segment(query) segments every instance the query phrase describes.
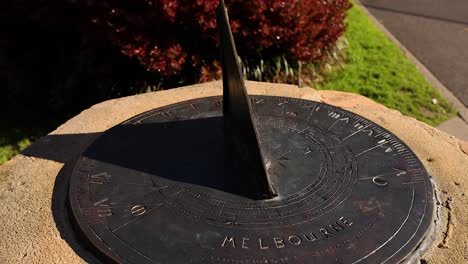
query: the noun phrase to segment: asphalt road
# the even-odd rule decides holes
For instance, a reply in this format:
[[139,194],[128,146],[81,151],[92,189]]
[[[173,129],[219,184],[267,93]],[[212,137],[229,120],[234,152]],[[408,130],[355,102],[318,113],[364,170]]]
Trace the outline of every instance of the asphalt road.
[[361,0],[364,6],[409,50],[468,108],[468,0]]

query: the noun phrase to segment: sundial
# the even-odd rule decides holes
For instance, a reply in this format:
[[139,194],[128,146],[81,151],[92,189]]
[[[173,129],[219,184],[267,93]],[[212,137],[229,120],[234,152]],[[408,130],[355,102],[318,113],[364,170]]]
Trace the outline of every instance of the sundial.
[[431,223],[433,211],[433,188],[425,168],[408,146],[387,130],[358,115],[324,103],[285,97],[247,95],[241,73],[224,3],[217,10],[223,58],[223,96],[200,98],[158,108],[136,116],[108,130],[84,151],[78,159],[71,177],[69,195],[72,219],[84,242],[107,263],[247,263],[399,263],[412,254],[424,238]]

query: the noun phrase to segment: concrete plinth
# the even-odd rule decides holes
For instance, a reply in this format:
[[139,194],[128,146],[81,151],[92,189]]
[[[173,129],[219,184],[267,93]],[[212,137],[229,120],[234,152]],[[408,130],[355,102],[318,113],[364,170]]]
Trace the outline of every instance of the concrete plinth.
[[[222,94],[222,82],[212,82],[204,84],[122,98],[101,103],[94,106],[68,121],[50,134],[42,138],[22,153],[0,167],[0,263],[99,263],[88,250],[81,245],[71,227],[67,211],[66,201],[68,179],[73,165],[72,161],[103,131],[135,115],[154,108],[190,99]],[[359,95],[330,91],[318,91],[308,88],[299,88],[289,85],[247,82],[247,86],[250,94],[263,94],[293,97],[319,101],[338,106],[361,115],[386,128],[408,144],[421,160],[436,183],[438,204],[432,243],[429,248],[421,257],[427,263],[468,263],[468,143],[385,107]]]

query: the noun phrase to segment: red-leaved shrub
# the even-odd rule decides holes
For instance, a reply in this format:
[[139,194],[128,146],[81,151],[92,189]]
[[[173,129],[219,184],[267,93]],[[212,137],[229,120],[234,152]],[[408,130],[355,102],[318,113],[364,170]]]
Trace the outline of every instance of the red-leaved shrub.
[[[136,58],[148,71],[157,72],[166,77],[183,76],[190,79],[201,81],[207,81],[220,76],[219,57],[217,32],[215,11],[219,0],[73,0],[86,8],[92,22],[103,29],[113,43],[119,46],[122,52],[132,58]],[[326,49],[330,48],[344,31],[344,21],[345,12],[350,6],[348,0],[226,0],[231,22],[231,25],[239,55],[244,58],[254,59],[284,56],[289,59],[305,62],[316,62],[324,58]]]

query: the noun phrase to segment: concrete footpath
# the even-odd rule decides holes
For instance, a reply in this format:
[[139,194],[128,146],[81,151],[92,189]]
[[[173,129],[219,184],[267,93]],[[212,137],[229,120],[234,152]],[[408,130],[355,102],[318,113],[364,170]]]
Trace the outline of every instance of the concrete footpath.
[[369,16],[384,33],[403,50],[408,57],[417,67],[421,72],[459,112],[459,116],[447,121],[439,126],[438,128],[468,142],[468,18],[468,0],[453,0],[449,1],[439,0],[361,0],[360,5]]

